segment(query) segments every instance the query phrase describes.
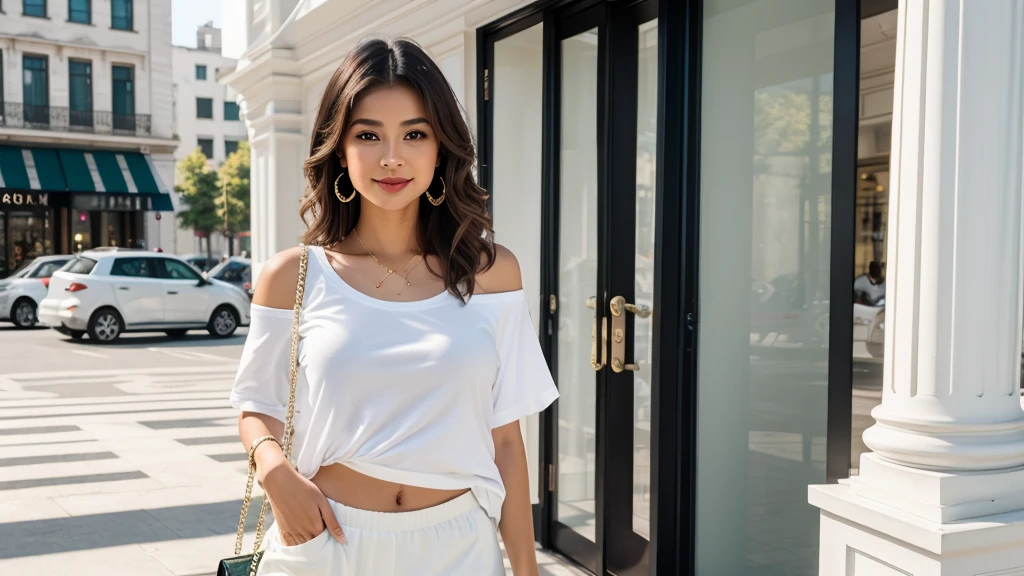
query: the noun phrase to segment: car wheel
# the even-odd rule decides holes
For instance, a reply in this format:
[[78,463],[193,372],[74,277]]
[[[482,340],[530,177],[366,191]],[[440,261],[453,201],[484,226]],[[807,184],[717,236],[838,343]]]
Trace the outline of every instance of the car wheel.
[[188,330],[185,329],[174,329],[170,330],[165,330],[166,335],[172,338],[181,338],[185,336]]
[[88,327],[88,333],[90,338],[102,343],[109,343],[114,341],[120,336],[123,329],[123,322],[117,311],[111,308],[104,308],[94,313],[89,322]]
[[37,323],[36,310],[36,305],[34,301],[29,298],[21,298],[16,301],[12,307],[10,318],[15,325],[19,328],[28,328],[33,326]]
[[207,328],[210,334],[216,337],[223,338],[229,337],[234,333],[238,326],[239,322],[238,313],[230,306],[224,305],[217,308],[212,315]]
[[67,335],[68,335],[73,339],[77,340],[82,339],[85,334],[85,331],[77,330],[72,330],[67,333]]

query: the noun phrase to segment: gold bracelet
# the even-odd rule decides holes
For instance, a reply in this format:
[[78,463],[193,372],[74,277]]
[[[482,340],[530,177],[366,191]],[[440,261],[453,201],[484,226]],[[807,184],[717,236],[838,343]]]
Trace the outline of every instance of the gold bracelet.
[[280,447],[282,442],[272,435],[266,435],[256,439],[248,451],[248,463],[250,468],[255,468],[255,462],[254,457],[256,449],[260,446],[260,444],[266,441],[271,440],[277,443]]

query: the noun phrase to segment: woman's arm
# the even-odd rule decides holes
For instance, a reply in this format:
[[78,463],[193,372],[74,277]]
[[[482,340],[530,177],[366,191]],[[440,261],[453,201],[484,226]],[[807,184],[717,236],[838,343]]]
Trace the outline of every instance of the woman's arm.
[[[534,535],[533,517],[529,491],[529,483],[526,454],[518,420],[491,430],[495,449],[495,462],[499,470],[506,492],[501,514],[499,529],[515,576],[536,576],[538,572]],[[493,267],[477,276],[479,291],[484,293],[507,292],[522,288],[521,274],[518,262],[512,252],[500,245],[496,245],[496,257]]]
[[[299,249],[295,247],[284,251],[269,259],[259,276],[252,302],[258,305],[290,311],[294,305],[296,287],[298,279]],[[283,439],[284,423],[267,415],[251,412],[242,412],[239,416],[239,434],[246,451],[255,439],[267,435],[272,435],[279,440]],[[279,444],[272,442],[263,442],[253,456],[257,466],[257,477],[261,485],[271,469],[279,465],[288,465]],[[287,386],[288,382],[281,382],[280,386]]]
[[530,500],[526,453],[518,420],[492,430],[495,448],[495,460],[507,493],[502,508],[499,528],[513,572],[514,576],[538,576],[538,568],[536,556],[532,508]]
[[[326,498],[314,484],[299,474],[286,459],[280,446],[274,442],[262,442],[254,454],[258,482],[268,495],[275,520],[279,528],[282,541],[291,546],[308,541],[326,529],[341,543],[345,542],[344,534],[333,513]],[[253,300],[256,305],[290,311],[294,304],[298,276],[299,248],[292,248],[276,255],[269,260],[260,274]],[[284,422],[268,415],[256,412],[243,411],[239,417],[239,435],[246,451],[258,437],[272,435],[279,440],[283,440]],[[272,382],[273,386],[287,387],[290,383],[282,377],[281,382]],[[288,332],[276,336],[290,340]]]

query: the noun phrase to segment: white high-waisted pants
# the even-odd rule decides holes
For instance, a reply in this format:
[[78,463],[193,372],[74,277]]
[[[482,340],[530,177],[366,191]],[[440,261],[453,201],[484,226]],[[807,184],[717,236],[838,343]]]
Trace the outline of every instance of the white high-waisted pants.
[[391,513],[361,510],[328,500],[346,536],[346,543],[342,545],[326,531],[312,539],[296,546],[286,546],[281,539],[276,522],[268,529],[261,548],[266,550],[259,564],[257,576],[505,576],[505,571],[494,522],[485,512],[471,491],[437,506],[415,511]]

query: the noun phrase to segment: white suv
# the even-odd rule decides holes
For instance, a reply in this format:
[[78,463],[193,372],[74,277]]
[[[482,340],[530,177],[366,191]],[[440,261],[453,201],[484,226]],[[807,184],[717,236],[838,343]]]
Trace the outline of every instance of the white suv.
[[239,326],[248,326],[250,318],[250,302],[244,291],[227,283],[216,280],[206,280],[185,261],[175,256],[142,251],[120,250],[93,250],[82,253],[51,277],[47,297],[39,304],[38,315],[40,322],[76,339],[88,333],[91,338],[103,343],[115,341],[123,332],[163,332],[173,337],[182,337],[189,329],[206,329],[215,337],[231,336]]
[[36,311],[39,304],[47,295],[47,285],[52,274],[67,263],[73,257],[69,255],[39,256],[26,263],[9,277],[0,281],[0,321],[5,320],[10,321],[20,328],[27,328],[37,324]]

